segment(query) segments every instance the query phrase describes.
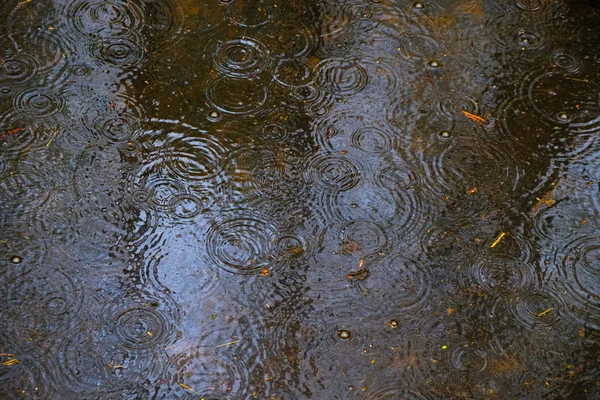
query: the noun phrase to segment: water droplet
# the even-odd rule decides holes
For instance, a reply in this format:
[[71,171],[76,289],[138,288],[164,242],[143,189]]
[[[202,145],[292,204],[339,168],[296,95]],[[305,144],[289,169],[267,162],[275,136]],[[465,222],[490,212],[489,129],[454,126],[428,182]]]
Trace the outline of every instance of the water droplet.
[[558,115],[558,117],[560,120],[567,121],[569,118],[568,114],[565,112],[560,112]]
[[424,8],[424,4],[419,2],[415,2],[413,5],[414,8],[418,9],[422,9]]
[[219,113],[215,111],[213,111],[209,113],[209,117],[214,120],[215,119],[219,118]]
[[446,131],[442,131],[441,133],[440,131],[440,136],[445,139],[450,138],[451,136],[450,132]]
[[345,330],[339,330],[338,332],[337,330],[337,335],[343,340],[349,340],[351,337],[351,335],[349,331]]
[[11,258],[11,262],[14,264],[20,264],[22,262],[22,258],[18,256],[14,256]]
[[394,319],[390,320],[389,320],[387,324],[390,328],[394,329],[398,327],[399,326],[399,322],[396,320],[392,320]]
[[435,68],[440,68],[441,66],[442,65],[438,62],[436,61],[432,61],[430,62],[429,63],[430,67]]

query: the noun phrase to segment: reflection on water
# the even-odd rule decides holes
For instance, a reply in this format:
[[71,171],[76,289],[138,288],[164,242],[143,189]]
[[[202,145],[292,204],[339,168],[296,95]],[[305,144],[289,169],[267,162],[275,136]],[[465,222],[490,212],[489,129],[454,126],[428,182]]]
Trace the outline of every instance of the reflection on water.
[[0,397],[52,399],[559,399],[594,399],[600,396],[598,358],[600,350],[600,198],[598,190],[600,159],[600,50],[597,45],[600,10],[593,2],[526,0],[332,1],[210,0],[6,0],[0,7],[0,204],[0,319]]

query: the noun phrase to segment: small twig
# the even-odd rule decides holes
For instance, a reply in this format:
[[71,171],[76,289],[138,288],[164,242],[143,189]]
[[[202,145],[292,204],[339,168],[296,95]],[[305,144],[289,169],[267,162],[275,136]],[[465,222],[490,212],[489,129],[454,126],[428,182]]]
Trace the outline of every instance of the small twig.
[[506,236],[506,233],[504,232],[502,232],[499,236],[492,244],[490,247],[490,248],[494,248],[502,239],[502,238]]
[[58,130],[55,130],[52,136],[48,142],[47,141],[46,147],[48,147],[54,139],[56,136],[58,132]]
[[241,341],[241,339],[239,340],[237,340],[222,344],[216,346],[217,348],[229,345],[235,344]]
[[474,114],[470,113],[467,111],[462,111],[463,115],[472,120],[479,123],[486,123],[487,121],[483,118]]
[[178,89],[179,91],[179,92],[184,100],[186,104],[190,104],[189,103],[185,96],[181,90],[182,89]]
[[538,314],[537,313],[537,317],[541,317],[547,314],[553,310],[553,307],[550,308]]

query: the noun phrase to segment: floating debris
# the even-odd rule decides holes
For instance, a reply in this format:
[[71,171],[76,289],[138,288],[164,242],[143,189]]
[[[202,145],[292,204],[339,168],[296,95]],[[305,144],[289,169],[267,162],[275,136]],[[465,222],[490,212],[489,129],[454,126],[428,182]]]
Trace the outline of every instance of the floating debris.
[[240,339],[238,340],[237,340],[221,344],[216,346],[218,348],[234,344],[238,343],[242,340]]
[[505,231],[504,233],[503,231],[499,236],[492,244],[490,247],[491,248],[493,248],[500,243],[500,242],[506,235]]
[[345,330],[338,330],[337,333],[338,337],[343,340],[348,340],[351,338],[351,334],[349,331]]
[[355,280],[363,281],[364,280],[370,276],[370,272],[367,268],[363,268],[356,271],[351,271],[347,276],[348,280],[352,281]]
[[487,122],[484,118],[463,110],[463,112],[462,110],[463,115],[472,120],[479,123],[487,123]]
[[537,317],[541,317],[547,314],[553,310],[554,308],[552,307],[548,309],[538,314],[537,313]]

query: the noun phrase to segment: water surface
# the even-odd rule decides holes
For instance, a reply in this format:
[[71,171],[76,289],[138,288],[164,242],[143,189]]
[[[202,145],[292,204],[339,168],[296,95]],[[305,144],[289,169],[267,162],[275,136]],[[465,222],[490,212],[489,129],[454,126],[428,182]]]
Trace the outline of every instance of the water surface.
[[382,0],[50,0],[5,0],[0,7],[0,353],[0,399],[367,399],[597,399],[600,395],[600,199],[598,187],[600,160],[600,9],[594,1],[498,0],[430,0],[422,2]]

